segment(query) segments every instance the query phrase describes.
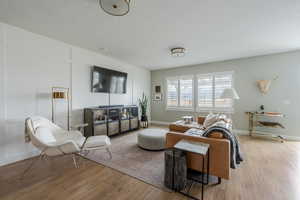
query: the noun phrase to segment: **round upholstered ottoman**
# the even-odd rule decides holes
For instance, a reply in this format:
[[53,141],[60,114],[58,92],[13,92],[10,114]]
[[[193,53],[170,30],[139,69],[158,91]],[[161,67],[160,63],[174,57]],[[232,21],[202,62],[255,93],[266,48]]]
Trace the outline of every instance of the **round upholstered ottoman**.
[[161,150],[165,149],[165,141],[166,135],[168,131],[163,129],[144,129],[138,133],[137,139],[138,141],[138,146],[144,149],[151,150]]

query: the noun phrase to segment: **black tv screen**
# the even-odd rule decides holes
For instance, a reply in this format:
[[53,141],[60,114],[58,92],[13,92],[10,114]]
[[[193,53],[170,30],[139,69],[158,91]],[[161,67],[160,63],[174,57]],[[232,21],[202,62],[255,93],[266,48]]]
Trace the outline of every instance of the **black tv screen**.
[[104,68],[95,66],[93,66],[92,69],[92,92],[107,93],[126,93],[127,83],[127,73],[117,71]]

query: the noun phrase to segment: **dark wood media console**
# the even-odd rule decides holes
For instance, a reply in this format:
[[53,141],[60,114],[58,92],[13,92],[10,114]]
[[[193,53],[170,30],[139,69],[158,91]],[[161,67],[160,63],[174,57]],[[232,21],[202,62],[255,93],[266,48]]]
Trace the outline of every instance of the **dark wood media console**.
[[103,135],[112,136],[117,134],[124,133],[130,131],[139,129],[140,125],[139,122],[138,107],[134,105],[130,106],[116,105],[114,106],[103,106],[87,108],[84,109],[84,122],[89,125],[85,128],[84,133],[85,137],[99,135]]

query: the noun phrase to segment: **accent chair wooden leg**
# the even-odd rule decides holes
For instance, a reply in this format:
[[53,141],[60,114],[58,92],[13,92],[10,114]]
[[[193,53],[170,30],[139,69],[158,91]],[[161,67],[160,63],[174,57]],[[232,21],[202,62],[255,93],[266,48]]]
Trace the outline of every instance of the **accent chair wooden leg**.
[[42,151],[39,156],[32,159],[31,163],[30,163],[26,169],[25,169],[20,177],[20,180],[23,180],[25,176],[30,170],[30,168],[31,170],[36,162],[37,164],[37,161],[42,160],[42,159],[44,155]]
[[109,159],[112,159],[112,154],[109,148],[106,148],[106,150],[110,157]]
[[81,154],[84,156],[87,156],[88,155],[90,151],[88,150],[83,150]]
[[79,166],[77,164],[76,158],[76,154],[72,154],[72,157],[75,168],[79,168]]

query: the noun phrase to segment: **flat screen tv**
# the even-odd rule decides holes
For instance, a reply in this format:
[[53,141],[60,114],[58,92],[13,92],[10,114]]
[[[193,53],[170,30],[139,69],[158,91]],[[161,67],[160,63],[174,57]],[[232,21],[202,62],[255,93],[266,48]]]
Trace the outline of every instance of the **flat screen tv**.
[[91,89],[92,87],[92,92],[99,93],[117,93],[124,94],[126,93],[127,83],[127,73],[122,72],[96,66],[93,66],[91,72],[92,75],[91,80],[92,84]]

